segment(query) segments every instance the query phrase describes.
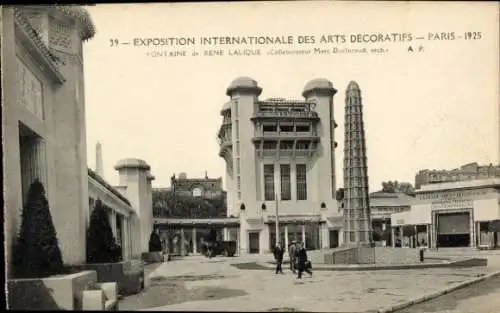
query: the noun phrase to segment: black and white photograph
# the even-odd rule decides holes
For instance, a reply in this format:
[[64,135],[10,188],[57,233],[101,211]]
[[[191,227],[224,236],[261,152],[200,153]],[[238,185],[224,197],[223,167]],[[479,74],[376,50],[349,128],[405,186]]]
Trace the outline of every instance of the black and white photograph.
[[30,310],[294,312],[500,313],[500,7],[497,2],[373,1],[223,1],[219,2],[16,5],[1,6],[1,64],[5,287],[7,310]]

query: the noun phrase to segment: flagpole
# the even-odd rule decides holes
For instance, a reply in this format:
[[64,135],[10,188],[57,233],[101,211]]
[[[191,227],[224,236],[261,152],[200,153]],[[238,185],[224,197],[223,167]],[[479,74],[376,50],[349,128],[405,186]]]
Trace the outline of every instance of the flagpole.
[[279,195],[275,194],[276,206],[275,204],[276,210],[276,244],[280,243],[280,239],[279,222],[279,208],[278,210],[279,203],[278,196]]

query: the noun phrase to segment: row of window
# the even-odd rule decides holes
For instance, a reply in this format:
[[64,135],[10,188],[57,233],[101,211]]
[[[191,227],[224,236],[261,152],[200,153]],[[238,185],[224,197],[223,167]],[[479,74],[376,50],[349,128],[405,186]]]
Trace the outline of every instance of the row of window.
[[[284,150],[293,150],[294,148],[300,150],[308,150],[312,142],[308,141],[298,141],[294,143],[294,141],[280,141],[279,145],[279,149]],[[262,149],[265,150],[273,150],[277,149],[278,145],[278,141],[264,141],[262,144]],[[260,143],[256,143],[256,148],[260,150]],[[314,149],[314,144],[313,147]]]
[[[275,166],[274,164],[264,164],[264,197],[265,201],[271,201],[275,200]],[[281,196],[280,199],[284,201],[291,200],[291,166],[288,164],[279,164],[280,176],[280,192]],[[306,164],[296,164],[296,200],[307,200],[307,168]]]
[[267,124],[263,124],[261,130],[263,133],[272,132],[310,132],[311,130],[311,125],[287,125]]

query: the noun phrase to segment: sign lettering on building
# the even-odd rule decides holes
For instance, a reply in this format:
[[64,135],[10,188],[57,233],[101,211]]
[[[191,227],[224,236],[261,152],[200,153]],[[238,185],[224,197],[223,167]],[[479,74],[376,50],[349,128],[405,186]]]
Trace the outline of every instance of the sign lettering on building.
[[471,200],[453,200],[449,201],[441,201],[433,202],[430,207],[434,210],[445,209],[449,209],[472,208],[473,206],[473,201]]
[[424,193],[417,195],[417,198],[424,200],[430,199],[434,199],[451,200],[457,199],[457,200],[465,198],[470,197],[487,194],[489,190],[485,189],[482,189],[478,190],[472,190],[452,191],[436,192]]

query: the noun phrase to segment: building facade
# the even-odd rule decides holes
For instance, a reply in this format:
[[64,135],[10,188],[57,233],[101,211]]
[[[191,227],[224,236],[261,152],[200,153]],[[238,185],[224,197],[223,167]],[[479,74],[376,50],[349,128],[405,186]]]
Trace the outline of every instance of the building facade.
[[420,188],[420,186],[433,183],[438,183],[480,179],[495,178],[500,178],[500,165],[495,165],[491,164],[487,165],[479,165],[475,162],[463,165],[459,168],[450,170],[430,170],[426,169],[418,172],[415,177],[415,188]]
[[391,231],[391,215],[394,213],[406,212],[410,211],[412,205],[415,201],[415,197],[406,194],[402,192],[390,192],[378,191],[370,194],[370,204],[371,220],[373,232],[373,238],[375,242],[380,242],[384,245],[392,245],[393,239]]
[[85,113],[82,46],[84,41],[94,37],[94,27],[87,11],[75,6],[2,6],[2,13],[2,105],[2,126],[4,142],[4,186],[6,255],[8,263],[12,253],[12,243],[20,227],[20,216],[30,184],[37,178],[45,187],[64,262],[72,265],[85,262],[85,222],[87,211],[81,209],[88,207],[88,179],[86,153]]
[[[228,193],[228,215],[237,216],[240,220],[240,253],[262,253],[269,252],[275,244],[277,238],[286,245],[292,240],[304,241],[309,250],[341,245],[342,237],[342,220],[335,197],[336,187],[335,160],[335,131],[336,125],[333,114],[333,97],[336,91],[330,81],[323,79],[315,79],[306,84],[303,93],[305,100],[259,99],[262,89],[255,80],[247,77],[241,77],[234,80],[225,92],[231,98],[223,107],[221,113],[223,120],[218,135],[220,150],[219,155],[224,158],[226,165],[226,178]],[[278,211],[279,235],[276,234],[276,213]]]
[[500,179],[494,178],[492,179],[474,180],[425,185],[416,190],[416,201],[408,212],[396,213],[391,216],[391,223],[393,235],[400,240],[403,246],[414,247],[421,243],[432,248],[459,247],[488,248],[495,248],[500,247]]
[[222,178],[209,178],[206,172],[204,178],[188,178],[186,173],[180,173],[177,178],[174,174],[171,178],[171,187],[172,191],[179,195],[191,196],[196,198],[205,199],[225,199],[227,193],[223,190],[222,183]]
[[95,30],[88,13],[79,6],[5,6],[1,7],[2,57],[2,132],[4,140],[4,227],[5,249],[8,278],[12,274],[11,261],[14,241],[19,232],[22,208],[26,204],[29,187],[36,178],[44,185],[64,264],[79,265],[86,262],[86,234],[92,210],[97,199],[101,200],[108,209],[109,218],[115,237],[120,244],[125,260],[137,257],[148,248],[147,244],[134,243],[135,233],[140,232],[139,212],[143,211],[149,221],[142,224],[152,224],[152,217],[146,213],[151,206],[151,195],[146,178],[142,181],[130,174],[124,184],[123,195],[95,172],[87,168],[87,154],[82,44],[93,37]]

